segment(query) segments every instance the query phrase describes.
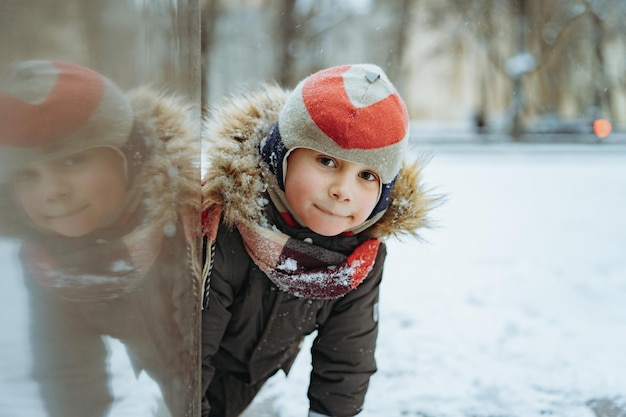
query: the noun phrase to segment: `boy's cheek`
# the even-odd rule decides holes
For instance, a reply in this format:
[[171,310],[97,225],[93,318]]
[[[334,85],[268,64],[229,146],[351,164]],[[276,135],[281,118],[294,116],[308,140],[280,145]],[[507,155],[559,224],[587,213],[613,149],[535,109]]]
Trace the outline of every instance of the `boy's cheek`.
[[25,192],[22,190],[16,189],[13,194],[14,194],[15,205],[16,204],[18,208],[28,213],[30,211],[29,209],[32,204],[34,204],[33,203],[29,201],[33,199],[29,195],[29,193]]
[[30,189],[26,186],[19,187],[15,187],[13,194],[14,204],[17,209],[22,211],[22,214],[26,216],[31,221],[37,224],[40,223],[41,211],[42,204],[40,200],[40,195],[34,190]]
[[37,223],[40,216],[40,215],[36,205],[34,204],[22,204],[20,207],[23,211],[26,216],[31,220]]

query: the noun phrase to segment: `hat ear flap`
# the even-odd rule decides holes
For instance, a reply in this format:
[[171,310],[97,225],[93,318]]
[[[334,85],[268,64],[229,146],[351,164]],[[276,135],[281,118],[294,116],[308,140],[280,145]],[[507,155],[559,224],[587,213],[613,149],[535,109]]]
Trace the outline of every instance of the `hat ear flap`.
[[381,190],[379,199],[375,207],[372,212],[368,218],[369,219],[384,211],[388,208],[392,190],[397,180],[397,176],[389,183],[383,183],[381,186]]
[[268,166],[270,171],[276,178],[279,188],[284,191],[284,160],[287,154],[288,150],[283,142],[280,133],[279,124],[277,121],[272,127],[265,138],[261,143],[261,158]]

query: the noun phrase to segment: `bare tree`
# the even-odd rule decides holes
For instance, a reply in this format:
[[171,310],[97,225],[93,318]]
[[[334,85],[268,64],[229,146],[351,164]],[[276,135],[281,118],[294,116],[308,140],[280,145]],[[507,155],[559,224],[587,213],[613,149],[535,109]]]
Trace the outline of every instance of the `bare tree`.
[[294,57],[292,50],[298,39],[298,31],[296,30],[302,23],[299,15],[295,13],[295,8],[297,0],[284,0],[278,2],[277,34],[279,49],[277,53],[278,64],[277,73],[277,78],[278,82],[284,85],[290,85],[297,80],[294,79]]
[[210,68],[209,58],[211,49],[213,48],[215,36],[215,27],[219,14],[219,0],[203,0],[201,4],[201,58],[201,101],[203,109],[208,102],[208,98],[210,95],[208,79],[208,72]]
[[140,55],[143,51],[139,47],[139,39],[138,28],[142,28],[142,16],[139,9],[131,2],[127,0],[116,0],[104,2],[98,1],[89,1],[81,2],[73,0],[66,0],[66,4],[72,2],[74,7],[78,9],[77,17],[75,23],[80,26],[81,37],[87,56],[86,63],[91,67],[105,74],[124,87],[132,87],[137,81],[137,74],[139,73],[138,62],[144,58]]
[[[453,112],[469,107],[483,123],[504,126],[517,138],[541,115],[554,114],[564,118],[588,115],[590,108],[599,107],[614,117],[624,119],[622,106],[626,103],[625,51],[626,2],[607,0],[459,0],[401,0],[394,2],[375,0],[362,2],[368,10],[356,9],[353,2],[286,0],[241,0],[227,3],[216,0],[205,0],[203,31],[203,65],[211,65],[211,71],[205,70],[205,77],[210,78],[217,94],[242,77],[246,81],[271,77],[288,87],[313,71],[326,66],[358,60],[379,63],[403,90],[421,106],[424,98],[411,91],[420,88],[416,75],[429,72],[426,62],[435,61],[450,71],[450,78],[444,86],[455,106],[430,107],[424,102],[422,113],[432,115],[438,111]],[[216,4],[223,8],[209,15],[207,10],[215,10]],[[208,62],[209,54],[217,59],[216,63]]]
[[383,3],[393,5],[394,9],[393,13],[397,23],[395,27],[395,35],[392,39],[391,46],[388,51],[389,58],[387,59],[389,76],[392,77],[397,88],[402,91],[404,87],[404,76],[403,65],[408,46],[409,32],[412,26],[413,18],[413,8],[418,2],[418,0],[402,0],[395,2],[385,2]]
[[[478,0],[472,1],[448,0],[441,2],[428,2],[429,23],[441,29],[442,33],[437,53],[454,53],[456,45],[463,44],[458,52],[477,47],[475,52],[487,58],[478,75],[479,95],[477,114],[484,120],[489,113],[489,102],[495,99],[488,89],[496,75],[508,79],[509,91],[499,91],[500,97],[508,97],[509,133],[518,139],[526,129],[525,123],[537,115],[551,114],[592,116],[589,109],[600,109],[617,117],[613,96],[625,94],[624,84],[615,72],[609,73],[612,66],[607,60],[606,49],[624,36],[626,4],[604,0],[513,0],[505,3],[492,0]],[[516,34],[506,38],[502,33]],[[451,21],[456,23],[456,27],[450,25]]]

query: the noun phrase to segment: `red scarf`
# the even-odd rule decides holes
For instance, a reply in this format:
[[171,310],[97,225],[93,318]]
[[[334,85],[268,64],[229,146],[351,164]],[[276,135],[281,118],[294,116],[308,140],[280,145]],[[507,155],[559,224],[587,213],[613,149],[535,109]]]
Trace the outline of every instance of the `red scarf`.
[[64,299],[81,302],[110,300],[132,292],[139,286],[154,263],[159,253],[164,234],[162,225],[152,225],[140,224],[131,230],[121,234],[115,231],[119,224],[114,225],[109,231],[98,232],[96,235],[83,238],[72,238],[49,236],[25,243],[22,248],[22,257],[25,268],[41,288]]
[[[321,299],[335,299],[343,296],[360,285],[370,272],[374,264],[380,243],[379,239],[370,239],[362,243],[348,256],[309,243],[294,239],[271,226],[265,227],[254,224],[239,222],[235,225],[242,236],[246,250],[253,261],[279,289],[300,298]],[[221,215],[221,206],[212,206],[206,213],[204,220],[205,232],[210,242],[214,242],[216,234],[215,222]]]

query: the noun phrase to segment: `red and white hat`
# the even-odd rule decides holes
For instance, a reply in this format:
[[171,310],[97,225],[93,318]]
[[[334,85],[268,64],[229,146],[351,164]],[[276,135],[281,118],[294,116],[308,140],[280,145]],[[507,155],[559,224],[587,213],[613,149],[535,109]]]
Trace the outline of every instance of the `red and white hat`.
[[409,120],[407,108],[395,88],[381,68],[372,64],[358,64],[333,67],[319,71],[302,80],[291,93],[281,110],[277,122],[261,145],[262,157],[276,177],[280,188],[284,190],[284,175],[286,168],[286,157],[291,149],[308,148],[342,159],[364,165],[374,170],[381,178],[382,187],[379,202],[372,216],[387,208],[390,193],[401,166],[407,148],[409,135]]
[[0,182],[9,182],[13,172],[31,162],[56,158],[89,148],[103,146],[121,149],[127,142],[133,126],[134,115],[129,101],[122,91],[111,81],[97,72],[84,67],[68,63],[51,61],[25,61],[8,67],[0,76]]

